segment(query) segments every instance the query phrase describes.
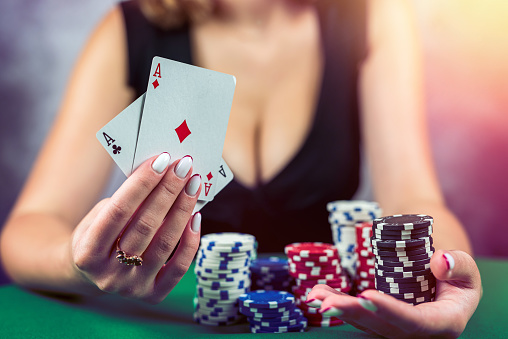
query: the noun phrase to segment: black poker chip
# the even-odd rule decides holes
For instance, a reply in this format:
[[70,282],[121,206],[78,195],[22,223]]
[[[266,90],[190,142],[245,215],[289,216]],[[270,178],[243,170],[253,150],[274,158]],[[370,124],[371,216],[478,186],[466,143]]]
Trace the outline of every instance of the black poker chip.
[[430,291],[435,288],[435,286],[425,285],[421,286],[416,286],[400,288],[396,288],[383,286],[376,286],[376,289],[387,294],[400,294],[413,293]]
[[399,272],[391,272],[375,269],[375,274],[379,276],[386,277],[400,278],[417,277],[425,277],[431,272],[430,268],[426,270],[415,271]]
[[373,249],[372,252],[375,255],[386,257],[401,257],[417,255],[423,254],[431,252],[433,253],[435,251],[434,247],[426,247],[424,248],[417,248],[412,250],[404,251],[395,251],[383,250]]
[[426,280],[435,279],[435,278],[431,272],[430,274],[425,276],[410,277],[400,278],[394,277],[380,276],[376,276],[374,280],[378,283],[401,283],[405,284],[410,283],[416,283],[421,282]]
[[398,230],[407,230],[420,229],[431,226],[433,223],[433,217],[426,215],[422,215],[408,214],[406,215],[396,215],[375,219],[373,221],[373,229]]
[[400,289],[416,287],[417,288],[421,288],[425,286],[434,287],[436,286],[437,282],[433,275],[430,275],[428,280],[423,280],[419,282],[403,283],[392,283],[375,281],[377,282],[375,283],[376,287],[389,288],[395,288]]
[[430,263],[431,259],[432,258],[421,259],[423,260],[407,261],[394,261],[384,260],[376,257],[375,261],[378,265],[387,266],[400,267],[404,267],[419,266],[424,265]]
[[405,249],[417,247],[424,247],[429,244],[432,245],[433,243],[432,238],[428,237],[419,239],[397,240],[381,240],[371,236],[371,241],[373,248],[379,248],[379,249],[383,248],[392,249],[394,248]]
[[[423,303],[430,302],[434,301],[435,297],[435,295],[432,296],[408,299],[403,299],[395,297],[397,299],[406,303],[413,305],[418,305]],[[387,295],[394,296],[390,294],[389,294]]]
[[425,253],[427,254],[422,254],[409,256],[405,257],[399,257],[379,256],[374,257],[379,261],[400,262],[410,262],[428,260],[432,257],[433,253]]
[[375,234],[377,239],[386,240],[405,240],[414,239],[427,238],[432,234],[428,232],[424,232],[422,233],[417,233],[409,235],[405,235],[401,234],[397,235]]
[[408,299],[427,298],[431,298],[435,297],[436,288],[434,287],[433,287],[425,291],[414,292],[390,293],[382,291],[379,291],[388,295],[392,296],[397,299]]
[[430,269],[430,262],[429,264],[423,265],[405,267],[391,266],[384,266],[376,264],[375,264],[374,268],[387,272],[401,272],[416,271],[420,271]]
[[415,234],[424,233],[432,234],[433,230],[433,229],[432,225],[428,227],[419,229],[409,230],[393,230],[379,229],[373,228],[372,232],[374,236],[375,235],[411,235]]

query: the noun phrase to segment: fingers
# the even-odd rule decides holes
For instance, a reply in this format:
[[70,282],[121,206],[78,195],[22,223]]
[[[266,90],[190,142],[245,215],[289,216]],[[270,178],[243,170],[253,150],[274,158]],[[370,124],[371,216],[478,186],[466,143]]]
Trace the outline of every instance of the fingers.
[[[122,185],[109,200],[107,204],[99,213],[94,223],[86,230],[89,250],[98,255],[108,255],[111,250],[111,246],[116,240],[123,229],[127,224],[138,208],[158,184],[164,176],[169,160],[165,154],[168,153],[163,153],[157,157],[153,157],[143,163]],[[162,167],[166,164],[165,168]]]
[[459,284],[463,287],[474,289],[481,289],[481,280],[479,272],[474,259],[468,254],[462,251],[451,251],[437,250],[431,260],[431,269],[435,277],[440,280],[447,281],[451,283]]
[[157,303],[163,300],[167,295],[176,285],[187,271],[191,264],[198,249],[200,240],[201,218],[201,214],[198,212],[190,219],[186,226],[181,238],[180,243],[172,258],[167,263],[160,271],[156,278],[155,285],[155,293],[148,302]]
[[[149,266],[154,277],[170,256],[177,246],[187,226],[201,189],[201,179],[200,175],[193,175],[188,181],[184,189],[180,194],[165,219],[162,225],[153,238],[143,255],[144,259]],[[192,219],[196,222],[201,219],[201,215],[199,214]]]
[[[131,255],[141,255],[149,245],[162,223],[168,212],[176,207],[177,210],[181,209],[182,200],[176,204],[174,203],[180,195],[192,171],[192,158],[187,156],[170,165],[162,179],[149,195],[138,210],[123,233],[119,245],[122,250]],[[181,225],[178,230],[172,230],[172,236],[178,240],[184,227],[190,216],[190,211],[185,220],[179,220]],[[166,166],[169,162],[169,154],[168,156]]]

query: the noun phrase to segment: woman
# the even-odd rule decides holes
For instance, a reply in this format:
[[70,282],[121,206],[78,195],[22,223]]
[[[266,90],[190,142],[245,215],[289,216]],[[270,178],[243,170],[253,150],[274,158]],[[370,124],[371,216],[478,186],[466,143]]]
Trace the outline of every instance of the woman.
[[[420,59],[413,20],[407,0],[330,1],[264,0],[168,1],[125,2],[113,9],[96,29],[75,67],[61,111],[2,234],[2,256],[6,270],[15,282],[30,288],[63,293],[88,294],[106,292],[154,303],[162,301],[188,269],[199,244],[201,213],[190,216],[200,191],[200,176],[192,174],[192,158],[171,159],[171,150],[145,162],[131,175],[112,197],[95,204],[114,166],[95,138],[95,133],[146,89],[147,61],[158,55],[235,75],[238,82],[222,155],[235,174],[235,181],[202,211],[207,232],[237,230],[256,234],[262,250],[282,250],[282,246],[293,241],[320,240],[329,235],[329,228],[314,225],[326,225],[325,202],[337,199],[350,199],[358,184],[360,135],[371,168],[375,198],[388,214],[417,212],[432,215],[436,222],[434,237],[437,250],[430,265],[439,280],[437,302],[412,307],[375,291],[366,291],[358,298],[342,295],[320,284],[309,294],[309,302],[328,314],[341,314],[341,318],[359,328],[389,337],[438,335],[459,336],[479,302],[481,283],[468,240],[460,223],[446,207],[433,166],[425,123]],[[126,266],[116,260],[117,250],[126,256],[140,267]]]

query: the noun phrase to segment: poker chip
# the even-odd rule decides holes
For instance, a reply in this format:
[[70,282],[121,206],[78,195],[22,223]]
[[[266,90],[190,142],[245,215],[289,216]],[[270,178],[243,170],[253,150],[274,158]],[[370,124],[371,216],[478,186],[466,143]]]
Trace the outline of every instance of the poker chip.
[[406,267],[419,266],[424,265],[430,263],[431,259],[430,255],[429,257],[420,260],[410,261],[403,260],[399,261],[394,261],[379,259],[377,257],[375,263],[379,265],[385,266],[402,267]]
[[432,226],[433,222],[433,218],[431,216],[420,214],[408,214],[404,215],[398,214],[400,215],[394,215],[381,218],[375,219],[373,225],[373,229],[386,230],[413,230],[420,229]]
[[200,247],[197,253],[196,262],[194,271],[196,275],[196,295],[194,299],[194,320],[200,324],[214,326],[224,326],[238,323],[244,316],[240,313],[239,296],[250,291],[251,281],[250,264],[255,255],[255,238],[251,235],[239,233],[215,233],[202,236]]
[[376,261],[380,261],[401,262],[410,262],[428,260],[432,257],[433,253],[434,252],[427,252],[429,253],[415,255],[407,256],[385,256],[377,255],[376,257]]
[[376,236],[383,235],[416,235],[421,233],[425,233],[432,234],[433,229],[431,225],[429,227],[411,230],[388,230],[384,229],[374,228],[374,233]]
[[[356,200],[349,201],[339,200],[327,204],[327,209],[330,213],[328,218],[332,233],[333,242],[337,249],[341,260],[340,264],[342,268],[356,284],[357,282],[355,278],[357,268],[359,264],[359,252],[365,250],[362,255],[367,256],[371,246],[370,241],[371,226],[357,229],[354,225],[364,222],[369,222],[381,216],[382,210],[376,202]],[[367,238],[365,234],[369,235]]]
[[285,246],[285,254],[291,257],[296,255],[302,258],[323,257],[321,256],[335,257],[337,254],[336,248],[331,244],[324,243],[318,242],[306,242],[302,243],[295,243]]
[[416,292],[423,292],[430,291],[435,287],[427,285],[420,286],[416,286],[401,288],[396,288],[388,287],[377,285],[376,288],[380,291],[390,294],[402,294]]
[[431,237],[421,238],[417,239],[399,240],[382,240],[378,239],[373,236],[371,239],[373,247],[382,248],[394,248],[405,249],[424,246],[428,244],[432,244]]
[[406,215],[394,215],[373,220],[371,241],[372,249],[375,259],[374,267],[375,271],[375,287],[379,292],[384,293],[410,304],[416,305],[425,302],[433,301],[435,297],[436,281],[430,269],[430,261],[434,251],[432,244],[433,218],[427,215],[419,214],[410,214]]
[[418,287],[429,286],[431,287],[436,286],[436,281],[431,279],[429,280],[424,280],[419,282],[401,283],[390,283],[377,281],[375,286],[380,286],[386,288],[403,288]]
[[291,293],[284,291],[267,291],[259,290],[243,294],[238,298],[241,305],[248,307],[263,308],[269,308],[267,309],[278,308],[293,305],[294,303],[294,297]]
[[295,298],[291,293],[284,291],[272,291],[259,290],[246,293],[238,297],[239,305],[239,312],[247,317],[250,325],[251,332],[256,333],[279,333],[301,331],[307,329],[307,322],[300,309],[296,308]]
[[252,283],[251,291],[262,290],[289,291],[292,280],[288,270],[288,259],[276,257],[269,257],[258,258],[255,260],[251,261],[250,268]]
[[375,266],[375,270],[376,269],[389,272],[396,272],[415,271],[419,271],[426,270],[430,269],[430,263],[424,264],[426,265],[409,266],[405,267],[393,266],[386,266],[378,265],[376,262]]
[[[320,284],[325,284],[341,292],[348,292],[350,289],[350,281],[348,277],[342,269],[340,264],[343,258],[339,257],[338,250],[333,244],[319,243],[309,243],[296,243],[290,244],[285,247],[285,252],[288,256],[288,262],[289,274],[295,278],[295,285],[291,287],[295,298],[295,303],[300,309],[308,320],[311,315],[316,315],[317,309],[311,309],[306,304],[307,296],[315,285]],[[312,322],[312,326],[321,326],[316,322]],[[331,321],[326,324],[336,324]]]
[[372,250],[373,253],[378,256],[387,257],[409,257],[415,255],[424,254],[432,252],[432,253],[436,250],[431,246],[427,248],[419,248],[412,250],[404,251],[400,251],[378,250]]

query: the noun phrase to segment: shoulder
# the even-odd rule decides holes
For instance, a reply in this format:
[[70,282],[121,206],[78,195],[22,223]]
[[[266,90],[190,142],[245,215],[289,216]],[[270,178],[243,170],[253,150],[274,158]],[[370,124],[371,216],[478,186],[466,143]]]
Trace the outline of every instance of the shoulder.
[[414,34],[415,22],[415,17],[412,3],[407,0],[367,0],[367,15],[368,37],[369,43],[372,47],[384,42],[396,40],[408,35]]

